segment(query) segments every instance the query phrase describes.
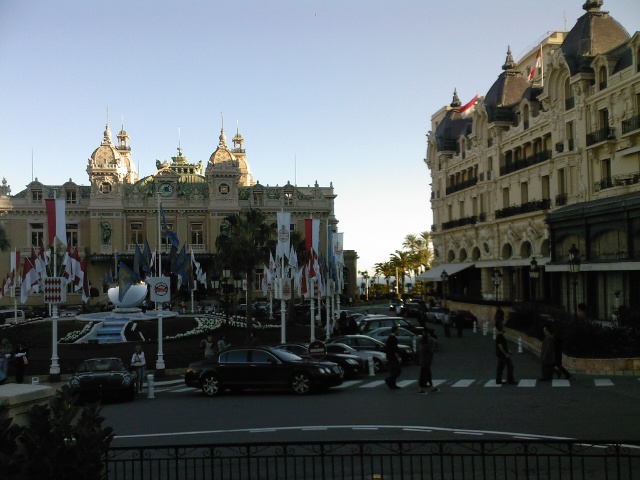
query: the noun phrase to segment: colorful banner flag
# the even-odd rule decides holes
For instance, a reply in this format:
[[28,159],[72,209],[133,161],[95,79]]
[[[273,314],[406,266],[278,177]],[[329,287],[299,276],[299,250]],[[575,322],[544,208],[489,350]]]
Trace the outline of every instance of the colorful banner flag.
[[291,212],[277,212],[277,236],[276,259],[278,259],[289,256],[290,252],[290,234]]
[[312,250],[317,253],[319,253],[320,241],[320,219],[305,219],[305,234],[306,250],[308,254]]
[[45,199],[46,212],[47,216],[48,239],[49,245],[53,245],[54,239],[57,238],[63,245],[67,245],[66,230],[66,222],[65,199],[58,198],[54,199]]

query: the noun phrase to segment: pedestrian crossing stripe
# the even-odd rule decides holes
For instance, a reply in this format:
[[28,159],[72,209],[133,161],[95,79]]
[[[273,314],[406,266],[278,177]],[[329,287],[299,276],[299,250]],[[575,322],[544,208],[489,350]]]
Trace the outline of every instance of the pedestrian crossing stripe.
[[[505,386],[504,384],[497,384],[494,379],[489,380],[481,379],[461,379],[454,381],[449,381],[445,379],[433,379],[433,386],[438,387],[449,383],[449,386],[455,388],[469,388],[475,384],[479,384],[486,388],[497,388]],[[352,379],[343,382],[340,386],[334,387],[337,389],[345,389],[353,387],[370,389],[384,385],[384,379],[371,380],[357,379]],[[183,386],[185,385],[155,389],[156,393],[164,392],[179,393],[199,391],[198,388]],[[549,384],[546,382],[540,382],[536,379],[522,379],[517,382],[516,388],[531,388],[541,385]],[[603,378],[592,379],[595,387],[609,387],[616,385],[611,379]],[[553,379],[551,382],[551,387],[560,388],[566,388],[571,386],[571,381],[564,379]],[[407,379],[397,381],[398,386],[403,387],[407,387],[418,383],[417,379]],[[505,388],[513,388],[515,387],[509,386]]]

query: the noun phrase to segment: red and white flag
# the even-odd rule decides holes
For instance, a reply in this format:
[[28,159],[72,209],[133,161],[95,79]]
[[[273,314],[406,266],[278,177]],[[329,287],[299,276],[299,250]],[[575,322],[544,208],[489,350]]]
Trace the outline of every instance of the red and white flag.
[[46,268],[47,266],[47,262],[44,245],[41,245],[40,248],[39,253],[35,261],[35,266],[36,270],[41,278],[47,278],[47,272]]
[[83,287],[84,274],[78,252],[77,245],[71,257],[72,268],[74,277],[74,291],[76,292],[80,291]]
[[73,267],[71,255],[71,246],[67,245],[65,254],[63,258],[64,272],[64,276],[66,279],[66,283],[69,284],[74,282]]
[[308,254],[312,250],[317,253],[319,253],[320,241],[320,219],[305,219],[305,232],[306,250]]
[[542,47],[540,47],[536,55],[534,62],[532,66],[528,77],[528,81],[531,82],[535,78],[537,70],[540,69],[541,65],[541,57]]
[[19,266],[20,264],[20,252],[16,250],[12,251],[14,252],[10,252],[10,272],[15,272]]
[[26,303],[29,294],[32,290],[37,290],[39,280],[39,276],[35,268],[34,264],[36,257],[35,251],[32,247],[32,252],[31,259],[25,257],[24,261],[21,288],[21,303]]
[[475,104],[477,101],[478,97],[477,93],[471,101],[466,104],[459,109],[459,113],[464,117],[468,117],[474,110],[475,108]]
[[48,239],[49,245],[53,245],[54,240],[56,236],[63,245],[67,245],[66,232],[66,224],[65,199],[46,199],[45,201],[48,227]]
[[82,300],[85,304],[90,300],[90,291],[88,277],[86,267],[86,260],[84,257],[81,262],[81,270],[83,275],[82,284]]

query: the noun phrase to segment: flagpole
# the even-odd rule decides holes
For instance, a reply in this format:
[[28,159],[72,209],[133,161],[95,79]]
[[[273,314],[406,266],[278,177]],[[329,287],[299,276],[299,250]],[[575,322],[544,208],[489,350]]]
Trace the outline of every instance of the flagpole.
[[[52,381],[60,381],[60,370],[58,352],[58,311],[57,302],[52,303],[52,353],[49,380]],[[57,275],[57,246],[56,237],[54,234],[53,243],[54,267],[54,271]],[[57,189],[53,188],[54,196],[54,209],[55,207],[55,201],[57,198]],[[48,230],[50,230],[52,226],[48,225]]]
[[284,254],[281,257],[281,276],[279,284],[281,301],[281,343],[286,343],[286,312],[285,301],[283,293],[284,271]]
[[[156,307],[158,319],[158,349],[156,365],[156,373],[161,376],[164,375],[165,369],[165,365],[163,353],[163,317],[162,302],[156,302]],[[155,276],[159,277],[162,275],[161,266],[161,247],[160,212],[160,207],[161,207],[159,190],[157,191],[158,207],[158,270]],[[169,287],[169,299],[170,297],[170,285]]]

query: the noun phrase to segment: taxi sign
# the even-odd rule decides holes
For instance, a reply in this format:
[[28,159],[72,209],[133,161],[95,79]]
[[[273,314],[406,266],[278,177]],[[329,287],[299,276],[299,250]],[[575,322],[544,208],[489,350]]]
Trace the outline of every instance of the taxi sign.
[[326,345],[321,341],[317,340],[310,343],[308,347],[308,352],[311,358],[318,360],[321,360],[327,353],[326,349]]

